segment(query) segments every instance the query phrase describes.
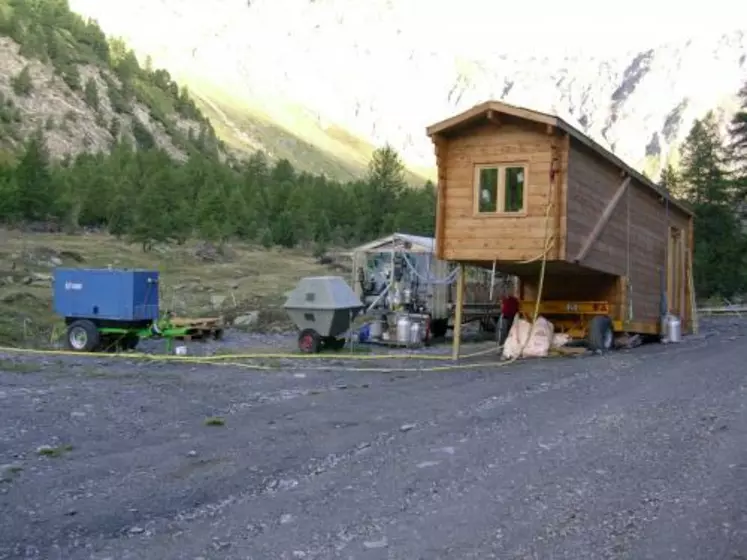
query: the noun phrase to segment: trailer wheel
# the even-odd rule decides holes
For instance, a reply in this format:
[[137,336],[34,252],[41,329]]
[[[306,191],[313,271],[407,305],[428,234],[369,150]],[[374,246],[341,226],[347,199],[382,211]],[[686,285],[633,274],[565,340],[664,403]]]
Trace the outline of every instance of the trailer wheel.
[[320,351],[322,342],[321,336],[313,329],[305,329],[299,334],[298,341],[299,349],[304,353],[317,353]]
[[86,320],[79,320],[70,324],[67,329],[66,338],[66,342],[68,349],[81,352],[91,352],[98,348],[101,341],[101,336],[96,326],[93,322]]
[[606,352],[612,349],[614,340],[613,328],[611,319],[607,316],[594,316],[589,324],[588,337],[589,348],[594,351]]

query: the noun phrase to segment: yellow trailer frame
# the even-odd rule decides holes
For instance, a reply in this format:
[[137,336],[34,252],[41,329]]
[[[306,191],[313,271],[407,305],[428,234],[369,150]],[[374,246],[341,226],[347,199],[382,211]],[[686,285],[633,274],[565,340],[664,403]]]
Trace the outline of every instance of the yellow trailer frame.
[[[616,334],[627,332],[634,332],[653,335],[660,335],[660,325],[646,322],[633,322],[623,321],[611,315],[612,306],[606,301],[568,301],[551,300],[547,301],[540,301],[539,310],[539,315],[543,316],[553,323],[556,332],[562,332],[574,338],[582,339],[587,337],[589,323],[594,316],[610,316],[612,322],[613,330]],[[521,300],[519,304],[519,314],[525,318],[530,319],[534,316],[536,301]]]

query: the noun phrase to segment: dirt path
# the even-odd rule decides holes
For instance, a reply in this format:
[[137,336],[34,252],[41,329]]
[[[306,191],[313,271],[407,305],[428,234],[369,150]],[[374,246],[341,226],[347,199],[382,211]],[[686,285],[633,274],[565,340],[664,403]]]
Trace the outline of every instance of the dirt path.
[[[231,367],[143,364],[81,359],[0,359],[0,505],[0,559],[349,559],[626,558],[747,559],[747,326],[730,321],[717,324],[718,334],[667,347],[654,345],[611,355],[515,364],[507,368],[446,372],[356,372],[287,366],[267,373]],[[205,426],[205,417],[225,418],[225,426]],[[43,444],[51,447],[43,457],[36,450]]]

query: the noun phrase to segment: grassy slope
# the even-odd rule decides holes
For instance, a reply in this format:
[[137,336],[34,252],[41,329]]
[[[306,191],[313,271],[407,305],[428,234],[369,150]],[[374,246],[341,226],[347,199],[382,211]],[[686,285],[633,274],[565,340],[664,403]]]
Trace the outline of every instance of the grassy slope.
[[[6,100],[6,106],[19,108],[17,122],[9,122],[7,109],[0,116],[0,135],[0,141],[9,152],[17,149],[20,141],[39,126],[45,126],[49,149],[55,157],[87,151],[107,151],[112,140],[111,123],[115,120],[119,123],[120,135],[133,140],[133,122],[137,124],[155,139],[157,145],[181,160],[195,144],[189,137],[190,132],[197,136],[207,121],[188,100],[180,99],[178,84],[156,72],[146,71],[142,66],[125,84],[106,52],[107,37],[97,26],[86,24],[87,20],[70,11],[62,0],[50,0],[34,3],[23,0],[0,0],[0,36],[4,49],[0,49],[0,68],[6,72],[6,76],[17,75],[26,65],[31,71],[32,89],[24,95],[12,90],[8,80],[0,80],[0,92]],[[89,79],[97,86],[95,107],[85,89]],[[112,58],[117,50],[110,44]]]
[[[288,324],[281,306],[285,292],[292,289],[302,276],[346,273],[318,264],[314,259],[300,251],[263,250],[248,246],[231,246],[227,259],[217,262],[206,262],[195,255],[196,244],[191,243],[181,247],[168,247],[144,254],[137,245],[129,245],[108,235],[65,236],[46,234],[33,234],[0,230],[0,309],[0,345],[25,345],[49,342],[54,327],[60,328],[60,322],[51,309],[51,285],[43,276],[52,274],[53,259],[60,258],[65,266],[103,267],[107,266],[155,269],[160,271],[162,280],[161,293],[161,308],[174,310],[179,316],[229,316],[257,310],[264,326]],[[214,296],[226,296],[221,309],[214,309],[210,303]],[[85,259],[81,264],[64,252],[76,253]],[[35,276],[39,279],[26,285],[24,279]]]
[[[286,158],[301,170],[324,174],[340,180],[360,178],[364,172],[375,146],[339,127],[333,125],[323,129],[302,107],[284,107],[268,112],[253,107],[205,84],[196,85],[186,78],[191,93],[200,109],[211,121],[219,138],[236,151],[246,153],[261,148],[265,150],[274,158]],[[408,183],[420,186],[430,177],[422,170],[407,170]]]
[[311,143],[304,140],[258,113],[240,103],[211,94],[204,94],[193,89],[192,93],[200,109],[211,121],[219,138],[225,142],[227,146],[240,153],[247,154],[262,148],[274,159],[288,158],[298,169],[319,174],[323,173],[335,179],[348,180],[361,176],[365,169],[365,163],[343,159],[324,151]]

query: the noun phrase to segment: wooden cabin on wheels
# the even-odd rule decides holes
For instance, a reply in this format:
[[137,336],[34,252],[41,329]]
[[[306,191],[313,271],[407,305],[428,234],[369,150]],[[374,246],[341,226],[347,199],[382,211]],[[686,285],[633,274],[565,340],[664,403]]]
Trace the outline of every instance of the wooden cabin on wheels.
[[[499,271],[519,277],[518,294],[521,313],[532,318],[539,299],[539,314],[549,319],[558,331],[586,339],[594,349],[610,349],[615,333],[661,334],[663,316],[670,313],[679,317],[685,334],[693,328],[694,301],[692,275],[693,213],[689,206],[672,198],[667,192],[560,118],[490,100],[426,129],[435,146],[438,170],[438,192],[436,220],[436,258],[459,263],[492,267],[495,260]],[[455,358],[459,355],[461,290],[458,286],[454,344]]]

